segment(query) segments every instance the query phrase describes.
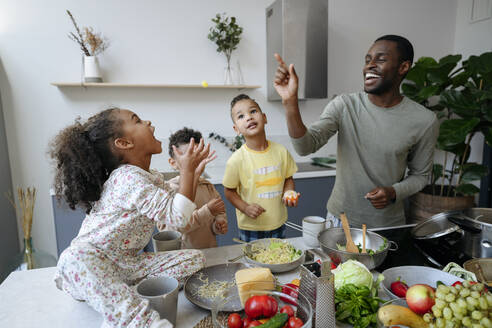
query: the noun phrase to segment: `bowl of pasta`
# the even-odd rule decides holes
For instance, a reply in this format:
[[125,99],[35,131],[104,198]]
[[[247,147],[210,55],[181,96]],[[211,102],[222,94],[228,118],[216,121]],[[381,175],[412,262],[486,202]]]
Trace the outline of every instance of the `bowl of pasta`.
[[291,244],[285,240],[274,238],[266,238],[249,242],[244,246],[243,250],[246,260],[253,265],[269,268],[274,273],[286,272],[295,269],[305,261],[305,250],[297,249]]

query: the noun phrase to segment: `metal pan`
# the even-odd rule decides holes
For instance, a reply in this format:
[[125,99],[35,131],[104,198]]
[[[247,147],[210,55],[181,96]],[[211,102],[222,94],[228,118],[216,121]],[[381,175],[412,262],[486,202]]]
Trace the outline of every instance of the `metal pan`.
[[[392,241],[385,242],[386,239],[377,233],[371,231],[367,231],[366,236],[366,249],[373,249],[376,253],[372,255],[365,253],[352,253],[338,249],[337,244],[342,245],[346,244],[345,236],[342,228],[329,228],[319,233],[318,239],[322,249],[331,259],[335,263],[340,263],[350,259],[356,260],[362,263],[370,270],[374,269],[382,263],[386,257],[388,250],[395,251],[398,249],[398,245]],[[350,233],[355,244],[362,244],[362,229],[350,228]],[[386,245],[382,250],[378,251],[383,245]]]
[[[186,281],[184,287],[184,291],[185,295],[190,302],[204,309],[211,310],[215,301],[215,298],[205,298],[198,295],[199,288],[205,284],[204,280],[208,278],[208,282],[211,283],[214,281],[224,281],[235,284],[235,273],[239,270],[251,267],[243,263],[228,263],[226,264],[221,264],[204,268],[191,275]],[[234,312],[243,309],[239,301],[237,302],[232,302],[224,305],[224,311]]]
[[254,245],[258,245],[258,243],[265,247],[269,246],[270,242],[274,240],[283,242],[288,243],[288,242],[282,239],[272,238],[266,238],[249,242],[245,245],[243,251],[247,262],[255,266],[258,266],[268,268],[274,273],[278,273],[290,271],[297,268],[299,266],[305,261],[305,251],[301,249],[301,255],[293,261],[288,263],[276,264],[267,264],[256,261],[251,257],[253,253],[252,249]]

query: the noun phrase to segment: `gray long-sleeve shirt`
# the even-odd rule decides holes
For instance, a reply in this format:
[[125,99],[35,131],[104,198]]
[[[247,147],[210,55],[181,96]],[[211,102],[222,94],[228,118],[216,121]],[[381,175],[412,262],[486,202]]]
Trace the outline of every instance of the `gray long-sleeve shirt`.
[[[396,106],[389,108],[378,107],[371,102],[366,93],[361,92],[338,96],[328,104],[321,115],[319,120],[311,125],[304,136],[291,139],[296,152],[302,155],[307,155],[316,151],[338,132],[336,180],[335,185],[327,205],[328,211],[336,216],[345,211],[351,225],[359,227],[363,222],[369,227],[388,226],[404,224],[405,220],[403,204],[403,199],[421,190],[426,185],[432,166],[434,149],[439,130],[439,124],[435,114],[431,111],[406,97]],[[374,187],[393,186],[396,192],[396,201],[383,209],[375,209],[370,202],[363,197]],[[408,166],[408,175],[404,176]]]

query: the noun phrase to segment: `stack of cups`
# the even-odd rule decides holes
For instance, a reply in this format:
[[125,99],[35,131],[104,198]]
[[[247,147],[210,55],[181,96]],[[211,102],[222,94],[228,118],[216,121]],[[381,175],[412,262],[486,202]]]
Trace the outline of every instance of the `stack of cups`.
[[318,216],[308,216],[303,218],[302,222],[303,234],[303,240],[306,245],[310,247],[316,248],[320,246],[318,238],[318,234],[325,229],[325,222],[326,222],[325,218]]

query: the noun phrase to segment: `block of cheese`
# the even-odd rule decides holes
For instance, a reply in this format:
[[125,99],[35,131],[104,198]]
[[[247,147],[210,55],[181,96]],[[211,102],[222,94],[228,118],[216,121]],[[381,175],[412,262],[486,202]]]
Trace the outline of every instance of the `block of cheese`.
[[250,268],[239,270],[235,273],[235,278],[241,303],[244,307],[245,302],[251,295],[250,291],[275,290],[275,280],[269,268],[264,268],[258,267],[256,268]]

